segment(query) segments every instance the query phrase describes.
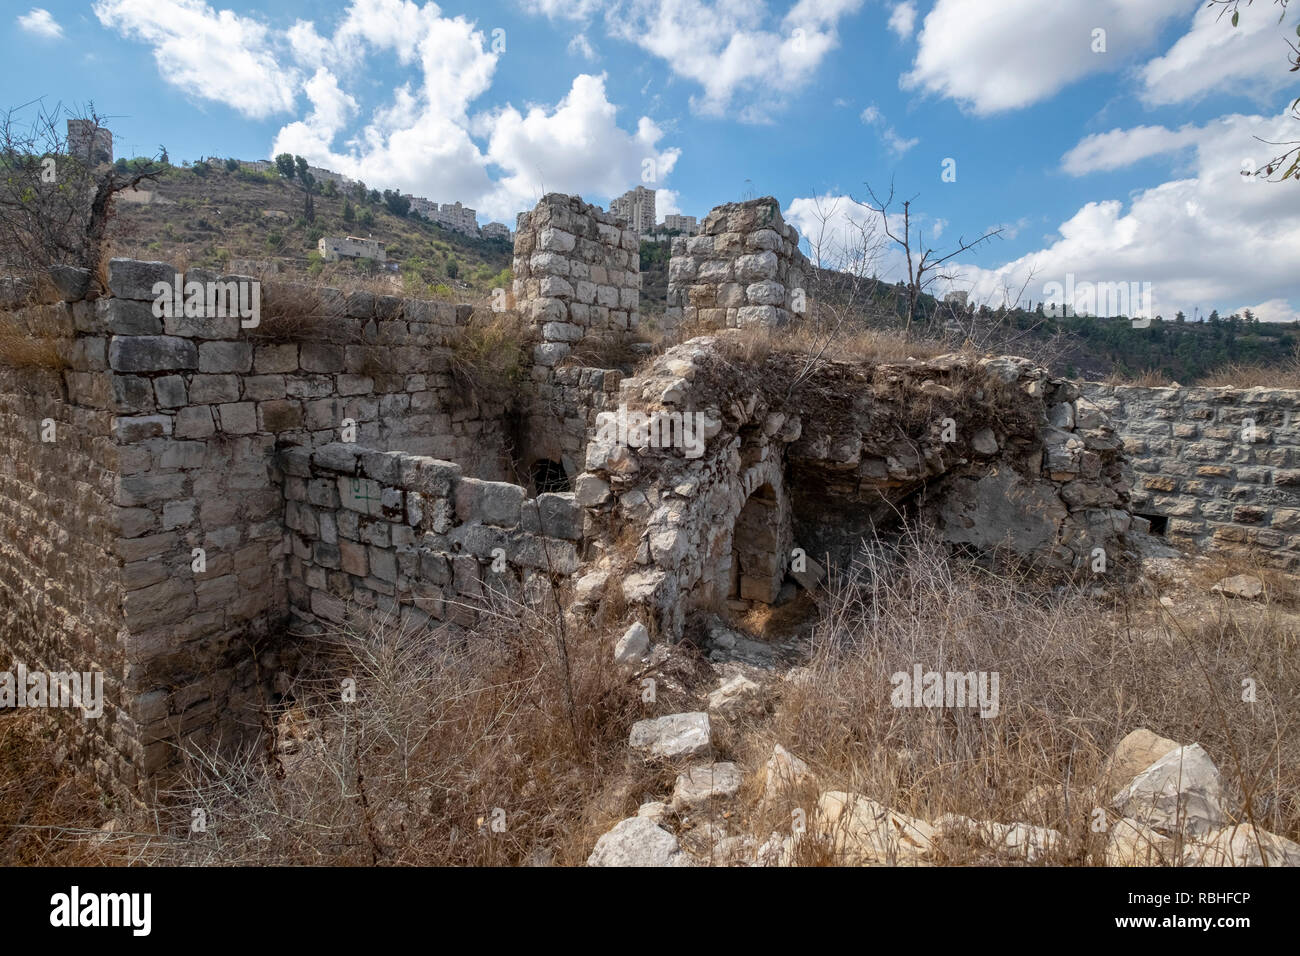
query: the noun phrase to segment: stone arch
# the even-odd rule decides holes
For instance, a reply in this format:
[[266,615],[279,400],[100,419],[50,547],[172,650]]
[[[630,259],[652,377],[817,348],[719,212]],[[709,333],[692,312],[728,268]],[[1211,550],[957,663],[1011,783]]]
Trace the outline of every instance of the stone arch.
[[788,512],[771,482],[765,482],[747,498],[737,517],[732,530],[731,551],[732,558],[726,592],[728,599],[772,604],[776,602],[785,576],[789,533],[783,534],[790,524]]

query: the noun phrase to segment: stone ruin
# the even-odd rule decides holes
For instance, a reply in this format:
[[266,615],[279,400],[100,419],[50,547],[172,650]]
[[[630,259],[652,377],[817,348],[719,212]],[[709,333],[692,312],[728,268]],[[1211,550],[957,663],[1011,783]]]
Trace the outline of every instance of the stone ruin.
[[[98,720],[61,713],[65,752],[118,791],[143,795],[185,742],[225,746],[256,735],[280,671],[292,668],[296,636],[383,613],[412,626],[474,627],[474,603],[500,593],[527,601],[559,584],[575,614],[594,611],[616,588],[659,641],[680,638],[689,613],[780,602],[793,587],[815,588],[826,565],[846,560],[863,536],[910,513],[932,519],[952,543],[1067,572],[1119,559],[1131,521],[1120,441],[1102,409],[1025,359],[956,356],[879,366],[830,361],[805,376],[777,353],[751,364],[730,353],[746,325],[775,326],[795,320],[807,265],[772,199],[722,206],[708,216],[703,236],[674,242],[672,308],[707,312],[730,329],[671,347],[636,377],[581,364],[584,349],[626,338],[638,325],[639,260],[636,238],[624,224],[574,197],[550,194],[518,222],[514,304],[531,329],[533,366],[517,400],[469,394],[456,381],[452,361],[474,315],[471,307],[292,285],[266,286],[261,331],[228,317],[154,315],[154,283],[175,277],[169,264],[112,259],[102,294],[76,275],[36,305],[9,302],[10,319],[43,329],[58,348],[62,369],[0,368],[0,645],[27,669],[102,671],[107,705]],[[189,270],[186,280],[248,281]],[[637,415],[652,423],[653,441],[640,432]],[[306,300],[312,322],[293,324]]]
[[767,327],[774,328],[787,325],[795,315],[806,311],[805,290],[812,267],[799,248],[799,235],[793,226],[784,222],[775,197],[717,206],[705,219],[696,237],[674,237],[672,243],[664,329],[672,336],[681,326],[699,323],[717,328]]

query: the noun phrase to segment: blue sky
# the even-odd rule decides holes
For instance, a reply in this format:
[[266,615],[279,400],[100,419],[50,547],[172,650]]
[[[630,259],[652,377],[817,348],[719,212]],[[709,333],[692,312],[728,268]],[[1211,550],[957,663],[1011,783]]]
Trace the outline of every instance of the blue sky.
[[[1244,4],[1236,30],[1198,0],[702,0],[519,0],[439,4],[383,0],[211,4],[193,0],[44,1],[43,7],[11,6],[0,71],[10,108],[42,96],[45,105],[94,103],[110,120],[119,154],[152,154],[165,143],[174,162],[209,155],[263,158],[285,149],[374,185],[474,205],[481,221],[512,219],[546,191],[576,192],[600,204],[652,174],[660,209],[697,215],[749,194],[773,194],[804,235],[820,235],[823,260],[837,260],[866,213],[851,201],[867,197],[865,183],[910,199],[921,242],[941,250],[1001,225],[1004,237],[957,257],[950,285],[997,304],[1009,289],[1036,301],[1051,281],[1150,282],[1159,312],[1253,309],[1266,319],[1292,320],[1300,307],[1300,184],[1245,183],[1238,170],[1271,155],[1255,138],[1300,140],[1300,124],[1285,114],[1300,85],[1285,61],[1300,11],[1280,22],[1272,0]],[[891,278],[902,268],[897,251],[883,248],[876,267]]]

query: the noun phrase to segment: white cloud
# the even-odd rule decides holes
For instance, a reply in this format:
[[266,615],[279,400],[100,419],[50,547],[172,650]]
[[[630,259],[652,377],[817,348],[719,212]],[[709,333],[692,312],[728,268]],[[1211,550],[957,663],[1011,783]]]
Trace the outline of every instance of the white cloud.
[[1241,314],[1248,308],[1261,322],[1291,322],[1300,320],[1300,311],[1285,299],[1277,298],[1253,305],[1245,305],[1231,310],[1236,313]]
[[[837,23],[860,8],[864,0],[798,0],[779,21],[774,21],[765,4],[748,0],[621,0],[605,8],[604,23],[609,36],[635,45],[659,58],[676,75],[700,85],[703,94],[691,98],[692,109],[709,116],[732,115],[745,122],[768,122],[773,112],[783,108],[789,97],[807,84],[825,57],[838,46]],[[593,0],[524,0],[524,9],[553,18],[589,22],[601,5]]]
[[666,215],[681,214],[681,209],[679,203],[679,193],[675,190],[661,188],[656,190],[656,216],[661,223]]
[[571,55],[578,55],[590,62],[594,62],[598,57],[595,51],[585,33],[580,32],[572,37],[567,47],[567,52]]
[[301,78],[297,69],[281,67],[273,51],[270,30],[262,23],[227,10],[216,11],[201,0],[96,0],[92,8],[99,21],[106,27],[151,45],[160,76],[167,82],[195,97],[221,101],[248,117],[259,119],[292,109]]
[[[901,79],[905,88],[922,90],[959,101],[981,115],[1027,106],[1048,98],[1068,84],[1091,73],[1118,69],[1156,36],[1159,28],[1172,18],[1188,13],[1188,0],[1053,0],[1049,4],[1038,0],[938,0],[923,22],[912,70]],[[1094,30],[1104,30],[1105,52],[1094,52]]]
[[[619,127],[616,106],[607,99],[604,76],[578,75],[559,104],[477,110],[474,103],[490,90],[499,57],[490,34],[462,16],[446,17],[434,3],[415,4],[409,0],[353,0],[331,33],[322,34],[314,22],[300,20],[280,33],[193,0],[99,0],[95,10],[105,24],[151,44],[160,66],[181,59],[184,69],[161,69],[164,79],[200,98],[223,101],[253,117],[291,109],[301,91],[310,107],[306,115],[284,125],[274,137],[271,153],[289,152],[379,188],[396,188],[442,202],[461,200],[489,217],[507,221],[538,198],[543,188],[609,197],[641,181],[647,160],[661,186],[673,169],[681,150],[659,146],[664,132],[643,115],[630,131]],[[373,89],[369,63],[404,66],[406,77],[380,106],[362,105]]]
[[902,156],[920,141],[916,138],[905,138],[898,134],[896,130],[886,122],[885,118],[878,108],[873,104],[865,108],[860,115],[862,122],[876,129],[891,155],[898,157]]
[[[1128,204],[1114,198],[1087,203],[1059,227],[1059,239],[996,269],[966,268],[974,299],[998,300],[1003,283],[1018,289],[1031,268],[1037,275],[1027,295],[1039,300],[1048,281],[1064,282],[1068,273],[1083,282],[1151,282],[1155,312],[1169,318],[1179,309],[1190,315],[1193,307],[1225,309],[1236,302],[1264,301],[1259,311],[1273,315],[1292,307],[1277,303],[1298,299],[1296,277],[1300,272],[1300,190],[1241,177],[1243,158],[1259,164],[1265,158],[1256,134],[1268,139],[1283,139],[1293,122],[1286,113],[1273,117],[1233,115],[1220,117],[1203,125],[1172,131],[1144,127],[1101,134],[1118,155],[1133,161],[1186,145],[1192,149],[1188,175],[1135,193]],[[1068,153],[1076,170],[1114,168],[1094,150],[1099,138],[1089,137]]]
[[507,172],[481,201],[482,206],[498,218],[532,206],[544,192],[555,191],[584,194],[585,198],[615,196],[644,181],[647,160],[652,164],[653,183],[662,183],[671,172],[680,154],[679,148],[659,149],[662,132],[648,117],[641,116],[635,134],[621,130],[616,121],[617,108],[607,100],[604,76],[578,75],[569,91],[552,111],[535,105],[524,115],[510,105],[477,121],[490,131],[487,159]]
[[48,11],[42,8],[33,8],[28,13],[17,17],[16,22],[21,29],[36,36],[49,39],[62,39],[64,30]]
[[1232,27],[1228,18],[1218,16],[1225,8],[1201,5],[1189,31],[1163,55],[1150,61],[1140,71],[1143,99],[1149,106],[1165,105],[1197,99],[1213,91],[1229,91],[1235,94],[1257,97],[1262,103],[1292,82],[1287,69],[1288,39],[1295,40],[1295,21],[1282,23],[1269,8],[1243,8],[1238,26]]
[[1189,124],[1176,131],[1160,126],[1141,126],[1128,129],[1115,129],[1105,133],[1091,135],[1078,142],[1062,159],[1062,167],[1069,174],[1078,176],[1097,171],[1106,171],[1122,168],[1143,159],[1183,149],[1197,142],[1202,134],[1201,129]]
[[915,5],[911,0],[905,0],[893,8],[888,21],[888,27],[901,39],[906,39],[910,37],[914,30],[917,13]]

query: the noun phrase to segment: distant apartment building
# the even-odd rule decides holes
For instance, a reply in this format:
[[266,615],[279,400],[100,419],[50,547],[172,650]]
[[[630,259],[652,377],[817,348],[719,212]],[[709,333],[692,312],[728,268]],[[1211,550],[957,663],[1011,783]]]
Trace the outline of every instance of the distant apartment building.
[[338,187],[346,187],[352,185],[354,181],[348,177],[336,172],[322,168],[312,166],[308,166],[308,171],[318,182],[333,181]]
[[372,259],[382,263],[387,258],[383,243],[376,240],[349,236],[344,238],[332,237],[322,237],[318,243],[318,251],[324,260],[333,262],[342,259]]
[[91,119],[67,119],[67,139],[69,155],[89,162],[94,165],[113,162],[113,140],[111,131],[97,125]]
[[955,307],[962,310],[967,310],[969,294],[967,291],[950,291],[943,298],[944,303]]
[[506,224],[498,222],[491,222],[482,226],[481,231],[484,238],[500,238],[509,241],[511,237],[511,232],[509,228]]
[[654,190],[640,186],[611,201],[610,212],[626,221],[630,227],[640,234],[653,233],[656,223],[656,214],[655,207],[656,195]]
[[245,161],[241,160],[238,162],[241,169],[250,172],[267,172],[275,169],[275,164],[270,160]]
[[402,196],[410,202],[410,212],[431,220],[434,218],[438,207],[436,203],[424,197],[420,197],[409,194],[405,194]]
[[665,231],[675,230],[684,235],[692,236],[697,234],[699,230],[697,217],[673,214],[666,214],[661,228]]
[[479,232],[476,217],[476,210],[463,206],[460,201],[450,204],[444,203],[438,206],[436,211],[428,217],[445,228],[471,236],[478,236]]

